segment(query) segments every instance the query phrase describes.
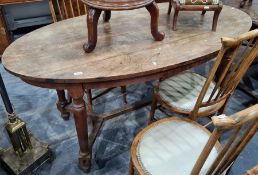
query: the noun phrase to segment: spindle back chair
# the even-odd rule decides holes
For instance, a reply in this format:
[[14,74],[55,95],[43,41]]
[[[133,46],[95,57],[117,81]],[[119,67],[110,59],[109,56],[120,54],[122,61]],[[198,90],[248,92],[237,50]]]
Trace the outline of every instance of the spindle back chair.
[[[222,38],[222,47],[217,57],[213,67],[206,81],[197,101],[195,105],[195,110],[193,112],[192,116],[196,116],[199,108],[210,106],[214,104],[214,103],[218,103],[230,97],[241,80],[247,70],[257,55],[258,53],[258,42],[256,41],[253,47],[249,47],[258,36],[258,30],[255,30],[242,35],[238,39]],[[211,93],[207,101],[203,102],[204,97],[207,91],[210,84],[216,77],[216,84]],[[242,46],[243,42],[247,42],[245,46]]]
[[[174,149],[182,151],[182,155],[178,153],[171,155],[171,160],[179,161],[180,162],[185,161],[181,169],[173,164],[169,165],[170,172],[165,173],[188,175],[188,174],[195,175],[203,174],[210,175],[214,175],[225,174],[227,170],[231,167],[235,160],[251,139],[256,133],[258,129],[258,104],[255,105],[230,116],[222,115],[212,117],[212,122],[216,128],[211,133],[207,130],[205,131],[207,135],[203,145],[200,144],[195,147],[195,151],[200,152],[198,157],[191,157],[187,154],[183,154],[186,150],[191,148],[191,144],[195,142],[196,138],[200,137],[200,135],[194,135],[196,129],[204,133],[204,127],[195,122],[188,119],[182,119],[171,117],[153,123],[141,131],[136,137],[133,142],[131,150],[131,165],[129,171],[129,175],[133,175],[135,169],[139,175],[147,174],[158,175],[158,173],[153,173],[150,171],[156,168],[162,173],[162,167],[164,166],[162,163],[158,165],[152,164],[147,164],[151,162],[144,162],[144,155],[149,157],[148,153],[144,152],[144,148],[150,150],[153,145],[153,155],[155,155],[157,159],[162,158],[162,149],[157,146],[159,145],[164,147],[164,141],[171,139],[169,135],[173,133],[166,133],[165,128],[175,129],[175,130],[186,129],[186,124],[192,127],[193,131],[191,137],[184,134],[180,134],[179,137],[183,137],[177,142],[173,142]],[[164,130],[160,133],[165,136],[162,140],[160,137],[158,142],[156,141],[157,132],[155,132],[155,127],[160,129],[164,128]],[[168,146],[165,157],[162,161],[166,164],[170,164],[169,153],[175,153],[172,151],[170,152]],[[219,143],[219,139],[223,141],[223,145]],[[150,144],[151,139],[156,143]],[[186,165],[194,165],[193,167]]]
[[58,20],[62,20],[75,17],[78,16],[84,15],[87,13],[87,9],[85,5],[79,0],[48,0],[52,16],[54,22],[57,22]]
[[235,160],[251,139],[256,133],[258,129],[258,105],[254,105],[254,106],[239,112],[228,117],[225,115],[216,116],[212,117],[212,121],[215,127],[215,129],[213,132],[196,163],[192,171],[192,174],[199,174],[200,170],[208,156],[209,153],[216,142],[219,139],[226,133],[231,132],[222,149],[215,160],[207,173],[208,174],[221,174],[234,163]]
[[[258,37],[258,29],[240,35],[237,39],[222,37],[222,46],[208,77],[206,78],[196,74],[184,73],[160,81],[154,90],[154,97],[149,119],[152,120],[158,102],[164,107],[174,112],[181,114],[190,116],[192,120],[197,120],[198,117],[205,117],[213,115],[217,112],[222,113],[226,105],[229,98],[233,93],[245,73],[257,55],[258,53],[258,40],[255,39]],[[184,104],[180,104],[180,100],[185,97],[192,104],[192,108],[186,109],[183,108]],[[181,94],[180,99],[176,99],[176,93],[182,89],[186,89],[188,85],[192,88],[186,92],[182,92],[186,94]],[[182,75],[190,76],[191,84],[182,85],[182,87],[178,87],[180,82],[185,82],[187,77]],[[198,82],[200,78],[203,82]],[[245,42],[245,46],[241,44]],[[198,86],[198,88],[194,88],[192,87]],[[172,86],[176,86],[176,89]],[[190,91],[193,89],[196,91]]]

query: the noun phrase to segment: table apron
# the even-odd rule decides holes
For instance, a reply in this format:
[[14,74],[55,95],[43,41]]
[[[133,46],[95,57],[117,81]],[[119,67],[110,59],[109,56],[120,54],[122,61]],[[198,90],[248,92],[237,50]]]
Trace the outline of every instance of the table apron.
[[86,89],[94,89],[109,88],[121,86],[124,86],[132,84],[140,84],[148,81],[157,80],[161,78],[166,78],[175,75],[179,73],[190,69],[206,62],[210,60],[215,57],[218,52],[211,53],[213,54],[208,55],[200,60],[190,63],[186,65],[176,67],[173,69],[166,70],[151,74],[134,77],[115,80],[101,81],[102,80],[92,82],[64,83],[56,83],[52,81],[48,83],[47,79],[45,82],[41,82],[33,80],[26,79],[25,77],[21,77],[21,79],[25,82],[34,86],[36,86],[44,88],[61,90],[64,89],[69,89],[75,87],[82,86]]

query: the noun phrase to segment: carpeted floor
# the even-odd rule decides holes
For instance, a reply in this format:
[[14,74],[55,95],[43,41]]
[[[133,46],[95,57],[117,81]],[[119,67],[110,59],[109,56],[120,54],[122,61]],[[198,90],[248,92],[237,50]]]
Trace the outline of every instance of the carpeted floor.
[[[24,83],[19,79],[9,74],[0,66],[1,73],[11,100],[18,116],[26,122],[28,127],[36,137],[44,142],[49,144],[57,158],[50,164],[46,164],[35,172],[36,175],[61,175],[84,174],[77,168],[78,144],[73,118],[68,121],[63,121],[60,117],[55,105],[56,100],[56,94],[54,90],[45,89],[34,87]],[[105,123],[101,133],[94,144],[93,153],[92,168],[89,174],[94,175],[126,175],[128,170],[130,154],[129,156],[130,145],[136,134],[145,126],[150,107],[146,107],[111,120]],[[239,175],[258,163],[258,132],[239,157],[235,163],[229,174],[232,175]],[[105,96],[100,98],[96,102],[95,109],[98,113],[107,112],[124,104],[122,98],[115,99],[114,96],[120,93],[119,87]],[[231,99],[227,107],[226,114],[231,114],[247,107],[251,104],[251,99],[240,91],[237,90]],[[152,88],[152,83],[148,82],[140,85],[132,85],[128,87],[128,99],[129,103],[133,102],[151,94]],[[1,101],[0,110],[0,147],[6,148],[10,145],[4,128],[4,124],[7,120],[4,108]],[[207,64],[195,69],[197,71],[204,74],[208,72],[209,68]],[[164,113],[158,112],[154,115],[158,118],[164,117]],[[0,175],[6,175],[6,173],[0,168]]]

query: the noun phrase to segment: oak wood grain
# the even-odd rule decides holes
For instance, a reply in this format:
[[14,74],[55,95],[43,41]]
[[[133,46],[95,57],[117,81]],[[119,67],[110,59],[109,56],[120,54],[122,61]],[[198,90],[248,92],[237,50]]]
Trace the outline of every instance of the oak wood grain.
[[[204,18],[197,12],[182,13],[179,17],[178,22],[179,31],[171,31],[171,17],[166,15],[167,4],[159,4],[160,10],[160,19],[159,26],[160,30],[165,32],[166,36],[162,42],[155,42],[149,34],[149,15],[145,9],[140,9],[129,11],[114,12],[112,19],[109,24],[100,22],[98,26],[99,36],[98,46],[91,54],[85,54],[82,47],[84,42],[87,37],[85,16],[78,17],[66,20],[41,28],[18,39],[8,47],[3,55],[3,64],[6,70],[15,75],[32,82],[42,83],[46,82],[53,83],[92,83],[94,87],[107,82],[115,82],[115,86],[124,85],[122,81],[127,84],[129,80],[134,80],[133,83],[141,82],[174,73],[174,69],[179,68],[183,69],[196,64],[200,64],[211,59],[221,46],[220,40],[222,36],[235,37],[249,30],[251,26],[251,18],[242,11],[226,6],[222,10],[218,23],[218,27],[216,32],[211,32],[210,29],[213,14],[207,13]],[[135,20],[126,20],[133,16]]]

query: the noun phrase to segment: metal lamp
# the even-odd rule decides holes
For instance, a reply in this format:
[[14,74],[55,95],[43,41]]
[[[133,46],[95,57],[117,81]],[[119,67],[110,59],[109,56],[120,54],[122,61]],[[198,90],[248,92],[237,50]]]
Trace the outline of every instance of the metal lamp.
[[7,93],[1,74],[0,75],[0,90],[1,94],[6,110],[8,118],[8,122],[7,122],[5,127],[7,131],[12,147],[7,149],[1,150],[0,157],[0,161],[1,165],[9,174],[14,175],[25,175],[30,174],[46,162],[50,161],[54,159],[54,157],[51,150],[50,150],[48,145],[44,144],[39,141],[27,130],[26,125],[15,113],[12,106]]

